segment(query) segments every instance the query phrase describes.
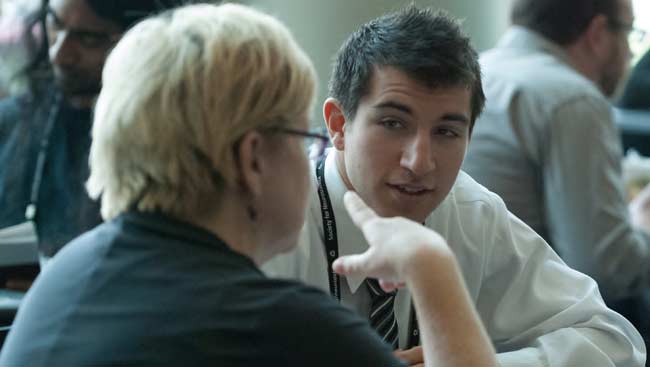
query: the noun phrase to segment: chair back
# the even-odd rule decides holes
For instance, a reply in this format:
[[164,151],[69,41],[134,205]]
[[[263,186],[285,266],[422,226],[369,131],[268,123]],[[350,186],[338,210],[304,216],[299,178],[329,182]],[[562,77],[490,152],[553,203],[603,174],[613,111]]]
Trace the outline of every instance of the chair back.
[[4,343],[5,339],[11,328],[11,326],[0,326],[0,350],[2,350],[2,347]]

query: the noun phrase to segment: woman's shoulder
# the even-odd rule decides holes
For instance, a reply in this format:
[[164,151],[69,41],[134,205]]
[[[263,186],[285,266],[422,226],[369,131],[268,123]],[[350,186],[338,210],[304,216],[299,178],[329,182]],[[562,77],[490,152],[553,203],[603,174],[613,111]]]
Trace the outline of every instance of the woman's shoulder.
[[283,338],[278,341],[277,347],[283,349],[289,348],[297,352],[289,359],[299,362],[295,365],[325,366],[343,365],[403,366],[393,355],[388,345],[381,340],[378,335],[363,318],[321,290],[295,281],[271,279],[276,286],[274,290],[274,300],[266,311],[260,314],[258,330],[265,330],[271,335]]

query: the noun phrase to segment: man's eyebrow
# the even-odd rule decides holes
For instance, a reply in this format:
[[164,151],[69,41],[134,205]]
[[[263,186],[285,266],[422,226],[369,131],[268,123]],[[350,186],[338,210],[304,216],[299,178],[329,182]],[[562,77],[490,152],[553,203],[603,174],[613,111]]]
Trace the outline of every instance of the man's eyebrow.
[[404,104],[394,101],[386,101],[375,105],[374,108],[381,109],[395,109],[408,114],[412,114],[412,109],[408,106]]
[[463,123],[461,124],[467,125],[470,123],[469,118],[463,114],[450,113],[442,116],[441,120],[445,121],[456,122]]
[[[395,109],[408,114],[411,115],[413,114],[412,109],[407,105],[394,101],[386,101],[375,105],[374,108],[379,109]],[[469,123],[469,117],[464,114],[460,113],[447,113],[442,116],[440,120],[445,121],[454,122],[458,122],[468,126]]]

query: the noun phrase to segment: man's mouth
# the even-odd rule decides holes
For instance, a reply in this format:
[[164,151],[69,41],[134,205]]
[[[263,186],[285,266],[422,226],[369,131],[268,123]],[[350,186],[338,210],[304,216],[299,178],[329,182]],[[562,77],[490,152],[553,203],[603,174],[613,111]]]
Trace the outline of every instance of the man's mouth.
[[428,187],[419,185],[397,184],[386,184],[391,188],[403,194],[411,196],[420,196],[428,194],[434,190]]

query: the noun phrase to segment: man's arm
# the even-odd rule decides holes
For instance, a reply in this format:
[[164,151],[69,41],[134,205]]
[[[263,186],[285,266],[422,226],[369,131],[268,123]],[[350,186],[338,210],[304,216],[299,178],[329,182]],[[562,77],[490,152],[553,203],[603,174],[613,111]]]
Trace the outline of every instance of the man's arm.
[[543,163],[544,198],[546,205],[550,240],[568,265],[591,276],[599,283],[606,298],[613,299],[631,295],[649,284],[650,268],[650,235],[633,227],[630,221],[622,183],[620,139],[611,118],[609,107],[602,100],[585,96],[568,102],[556,109],[549,126],[549,137]]
[[597,284],[590,278],[568,267],[536,233],[516,217],[508,213],[502,201],[495,194],[493,206],[494,217],[485,232],[492,235],[485,238],[487,255],[479,293],[476,302],[478,311],[498,353],[497,357],[501,366],[643,366],[645,359],[645,349],[641,337],[631,324],[620,315],[607,308],[600,295]]

